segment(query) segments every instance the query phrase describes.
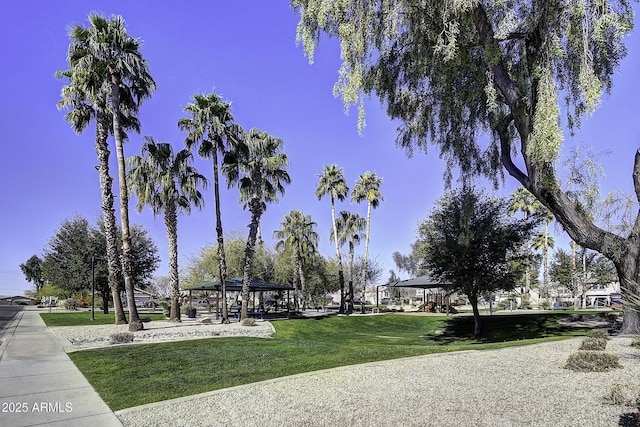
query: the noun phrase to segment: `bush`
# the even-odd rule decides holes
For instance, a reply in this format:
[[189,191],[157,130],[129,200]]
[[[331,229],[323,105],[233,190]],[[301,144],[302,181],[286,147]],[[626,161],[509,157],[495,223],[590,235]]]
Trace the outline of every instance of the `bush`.
[[599,338],[607,340],[610,338],[609,335],[608,331],[605,329],[593,329],[588,332],[586,336],[592,338]]
[[578,351],[570,355],[565,365],[565,368],[581,372],[604,372],[613,368],[617,368],[621,367],[618,356],[614,354],[601,351]]
[[529,300],[523,300],[520,306],[520,309],[530,309],[532,308],[531,301]]
[[242,321],[242,326],[255,326],[256,324],[256,323],[255,319],[251,318],[247,318]]
[[134,336],[134,334],[130,332],[122,332],[118,333],[112,333],[110,336],[110,344],[117,344],[128,343],[133,342]]
[[604,396],[604,401],[609,404],[613,405],[617,405],[633,407],[638,404],[637,389],[629,385],[616,384],[607,389],[607,395]]
[[76,310],[76,302],[75,298],[67,298],[69,299],[65,299],[63,303],[65,309],[70,310]]
[[544,310],[547,310],[551,308],[551,303],[548,299],[544,299],[539,305],[540,308]]
[[582,350],[588,350],[601,351],[605,350],[607,343],[607,338],[598,338],[586,336],[583,340],[581,345],[579,349]]

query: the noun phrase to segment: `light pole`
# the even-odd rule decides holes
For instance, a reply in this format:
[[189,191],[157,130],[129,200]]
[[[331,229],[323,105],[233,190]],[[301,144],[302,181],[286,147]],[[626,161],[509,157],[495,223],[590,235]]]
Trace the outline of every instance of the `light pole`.
[[94,310],[95,306],[95,256],[96,255],[92,254],[91,262],[92,274],[92,291],[91,312],[91,320],[94,321],[95,319],[95,314]]

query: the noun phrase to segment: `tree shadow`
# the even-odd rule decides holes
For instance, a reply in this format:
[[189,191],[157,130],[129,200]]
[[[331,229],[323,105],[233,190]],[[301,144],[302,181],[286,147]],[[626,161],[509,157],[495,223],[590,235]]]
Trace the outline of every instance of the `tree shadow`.
[[634,412],[628,412],[630,413],[625,413],[621,415],[620,415],[618,424],[619,426],[630,427],[636,427],[640,426],[640,418],[638,413]]
[[557,321],[566,317],[566,314],[511,314],[505,315],[482,316],[482,333],[480,338],[474,338],[474,318],[470,316],[459,316],[447,318],[446,328],[442,334],[426,337],[430,339],[445,344],[460,340],[472,340],[478,344],[545,338],[557,336],[576,335],[582,335],[587,328],[573,328],[560,325]]

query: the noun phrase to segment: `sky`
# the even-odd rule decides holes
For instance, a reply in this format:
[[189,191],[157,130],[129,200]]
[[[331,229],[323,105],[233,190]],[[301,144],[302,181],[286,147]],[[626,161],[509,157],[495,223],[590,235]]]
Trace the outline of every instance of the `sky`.
[[[298,18],[286,1],[235,0],[175,2],[167,1],[55,1],[24,0],[6,3],[0,16],[0,52],[3,58],[0,76],[3,86],[0,107],[0,132],[2,148],[0,159],[0,295],[16,295],[32,288],[18,266],[36,253],[40,257],[62,221],[78,213],[94,224],[101,210],[93,125],[80,135],[74,132],[56,107],[63,82],[55,78],[55,71],[67,69],[68,25],[86,25],[90,11],[124,16],[129,35],[143,40],[142,51],[158,89],[140,108],[141,134],[131,134],[124,155],[138,155],[145,135],[173,145],[176,151],[183,148],[185,135],[176,125],[192,95],[215,92],[231,103],[235,121],[246,129],[257,128],[283,140],[292,180],[278,204],[270,204],[262,220],[263,238],[269,245],[285,214],[296,208],[316,221],[320,252],[327,257],[336,254],[328,238],[331,227],[330,202],[326,197],[319,201],[314,192],[324,165],[336,164],[342,168],[351,189],[362,172],[371,171],[382,177],[383,202],[372,213],[370,256],[377,259],[384,271],[379,282],[385,282],[393,268],[392,252],[409,253],[418,222],[426,217],[445,190],[442,178],[445,166],[434,146],[427,154],[417,151],[411,159],[395,145],[397,123],[390,121],[376,98],[366,103],[367,127],[362,135],[358,133],[356,109],[346,114],[341,100],[332,96],[340,61],[338,42],[324,38],[316,52],[312,65],[294,40]],[[577,144],[590,144],[596,152],[611,150],[602,161],[608,176],[602,181],[603,193],[613,188],[631,192],[633,158],[640,141],[640,114],[637,105],[640,68],[640,39],[636,30],[627,40],[629,53],[616,77],[612,94],[604,96],[600,107],[574,136],[565,138],[565,151]],[[215,240],[215,218],[212,187],[205,191],[205,207],[179,219],[179,261],[181,265]],[[138,214],[131,199],[130,223],[144,225],[156,243],[162,260],[156,275],[167,275],[167,244],[162,216],[154,217],[148,208]],[[246,236],[250,213],[242,210],[236,188],[222,191],[222,213],[225,232],[239,231]],[[350,210],[366,217],[366,204],[354,205],[346,201],[337,205],[336,210]],[[498,194],[508,196],[518,187],[508,175]],[[211,177],[211,162],[196,158],[194,164],[202,174]],[[568,241],[559,227],[555,228],[557,247]],[[112,176],[117,172],[113,153]]]

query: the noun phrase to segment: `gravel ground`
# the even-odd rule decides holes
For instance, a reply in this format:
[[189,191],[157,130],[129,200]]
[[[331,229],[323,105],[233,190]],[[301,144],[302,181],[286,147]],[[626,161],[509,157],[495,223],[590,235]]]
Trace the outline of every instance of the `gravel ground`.
[[[133,344],[140,344],[217,337],[230,337],[234,336],[270,338],[275,334],[275,328],[268,322],[257,321],[254,326],[243,326],[238,323],[233,323],[224,325],[219,323],[206,324],[193,320],[189,320],[179,323],[173,323],[166,321],[152,321],[143,324],[145,329],[133,333],[134,337]],[[92,348],[111,347],[110,338],[112,333],[128,332],[128,325],[91,325],[89,326],[72,326],[50,327],[51,332],[62,340],[65,351],[70,352]]]
[[628,396],[637,396],[640,389],[640,350],[629,346],[632,338],[616,337],[609,341],[606,351],[618,354],[623,368],[604,373],[579,373],[563,368],[568,356],[580,346],[581,338],[497,350],[471,351],[423,356],[358,365],[293,376],[122,410],[116,413],[125,426],[226,426],[230,425],[291,426],[567,426],[617,426],[621,414],[631,412],[635,408],[606,404],[605,397],[612,386],[621,384]]

